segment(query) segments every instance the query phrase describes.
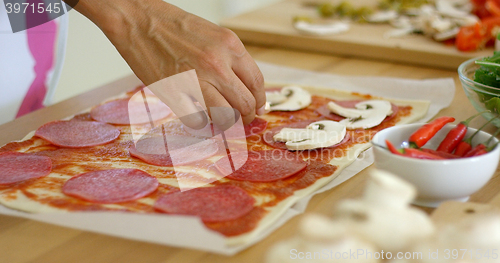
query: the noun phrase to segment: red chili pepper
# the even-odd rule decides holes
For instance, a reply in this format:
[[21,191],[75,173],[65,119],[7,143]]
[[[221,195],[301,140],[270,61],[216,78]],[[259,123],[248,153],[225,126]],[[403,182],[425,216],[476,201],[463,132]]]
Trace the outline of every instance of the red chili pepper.
[[473,148],[462,157],[469,157],[473,156],[478,152],[482,150],[485,150],[486,148],[487,147],[483,144],[479,144]]
[[409,148],[404,148],[404,154],[402,155],[414,158],[432,160],[443,160],[446,159],[442,157],[428,152],[423,151],[419,149]]
[[477,156],[479,156],[487,153],[489,152],[485,149],[482,149],[478,151],[473,155],[472,156],[472,157]]
[[500,129],[499,129],[485,142],[477,145],[465,155],[464,156],[464,157],[468,157],[481,155],[490,151],[496,147],[498,145],[497,144],[487,147],[495,137],[499,134],[500,134]]
[[415,148],[419,148],[426,144],[444,125],[455,120],[456,119],[452,117],[448,117],[444,116],[445,117],[440,117],[429,123],[424,125],[412,134],[409,139],[410,147]]
[[431,149],[425,148],[421,148],[420,150],[442,157],[446,159],[455,159],[460,157],[454,154],[443,152],[438,151]]
[[428,152],[420,150],[422,149],[405,148],[398,150],[389,140],[385,140],[387,146],[391,153],[402,156],[411,157],[409,158],[427,159],[436,160],[445,159],[445,158],[435,154]]
[[454,154],[461,157],[463,156],[472,149],[472,147],[469,141],[470,140],[465,140],[461,142],[460,142],[458,146],[456,148]]
[[440,144],[437,149],[438,152],[452,153],[466,135],[469,123],[476,117],[487,111],[483,111],[470,117],[466,120],[459,123],[457,126],[450,130],[446,136]]
[[459,143],[459,144],[456,148],[454,154],[458,156],[464,157],[472,148],[471,144],[472,142],[473,137],[474,138],[476,134],[478,134],[480,130],[481,130],[494,120],[498,118],[499,116],[494,117],[496,118],[492,118],[478,129],[475,133],[468,138]]
[[402,155],[403,155],[389,140],[385,140],[386,144],[388,148],[393,154]]

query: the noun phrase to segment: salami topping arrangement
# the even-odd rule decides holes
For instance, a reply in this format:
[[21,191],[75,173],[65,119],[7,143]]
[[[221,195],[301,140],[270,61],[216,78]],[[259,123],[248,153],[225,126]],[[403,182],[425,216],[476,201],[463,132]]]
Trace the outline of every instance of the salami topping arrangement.
[[48,141],[55,145],[62,147],[76,148],[96,146],[108,143],[114,141],[120,134],[120,130],[111,125],[99,122],[85,121],[55,121],[45,124],[36,130],[35,135]]
[[31,154],[20,153],[14,152],[8,152],[6,153],[0,153],[0,185],[4,185],[11,184],[24,181],[30,179],[43,177],[49,174],[52,166],[51,159],[47,157],[43,156],[39,156]]
[[72,196],[96,203],[117,203],[131,201],[141,198],[155,191],[158,186],[158,182],[156,178],[140,170],[134,169],[113,169],[109,170],[102,170],[81,174],[70,179],[63,185],[62,190],[64,194]]
[[158,199],[154,205],[157,210],[167,213],[186,215],[192,215],[200,217],[202,221],[208,223],[228,221],[236,219],[250,212],[253,208],[255,200],[242,189],[234,186],[218,186],[214,187],[205,187],[193,189],[185,192],[176,192],[165,194]]
[[[173,214],[199,217],[207,229],[218,232],[233,242],[242,242],[263,232],[300,198],[309,195],[338,176],[341,171],[356,159],[356,155],[371,146],[370,141],[375,133],[385,128],[419,119],[426,114],[429,102],[388,100],[348,92],[295,86],[270,88],[266,95],[272,111],[256,118],[244,127],[240,120],[220,136],[221,132],[209,124],[200,130],[188,129],[172,111],[147,89],[138,89],[118,99],[110,100],[68,120],[50,122],[37,129],[34,137],[0,146],[0,204],[10,208],[30,212],[62,211],[67,212],[96,211],[118,211],[166,216]],[[354,112],[367,120],[378,107],[377,116],[386,118],[375,127],[351,129],[341,122],[349,118],[350,123],[357,124],[354,118],[334,114],[328,104],[333,101],[339,106],[335,109],[346,116]]]
[[131,156],[138,158],[149,164],[161,166],[183,165],[207,159],[217,153],[219,149],[218,145],[214,140],[208,139],[201,139],[185,136],[168,136],[168,138],[160,137],[141,138],[136,144],[131,146],[129,151]]
[[224,162],[217,161],[215,165],[220,172],[224,174],[229,174],[227,178],[244,181],[259,182],[270,182],[284,179],[293,175],[304,169],[307,165],[307,163],[296,155],[287,151],[271,150],[265,151],[250,151],[248,153],[232,153],[231,158],[233,162],[238,163],[237,160],[247,156],[247,160],[242,167],[231,173],[231,168]]

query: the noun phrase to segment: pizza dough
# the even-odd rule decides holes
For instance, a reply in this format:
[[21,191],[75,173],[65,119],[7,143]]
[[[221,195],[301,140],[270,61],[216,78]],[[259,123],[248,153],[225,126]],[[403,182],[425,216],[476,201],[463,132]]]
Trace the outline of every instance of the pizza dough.
[[[171,114],[171,110],[164,104],[156,98],[154,99],[148,99],[147,102],[148,109],[147,110],[144,101],[139,101],[127,99],[121,99],[110,101],[92,108],[90,112],[92,118],[97,121],[120,125],[149,123],[151,120],[156,121],[165,118]],[[130,118],[133,120],[131,124]],[[146,97],[151,98],[151,95]]]
[[[213,163],[219,159],[224,159],[225,149],[218,140],[214,140],[219,144],[219,151],[206,162],[189,163],[181,167],[163,167],[150,164],[129,156],[129,147],[134,144],[131,140],[132,127],[138,127],[147,133],[150,128],[150,123],[134,126],[120,126],[121,134],[118,139],[104,146],[79,149],[60,148],[53,152],[54,147],[38,137],[28,137],[22,142],[13,142],[1,148],[0,151],[15,151],[30,152],[51,157],[54,164],[52,171],[48,176],[34,180],[29,184],[20,184],[0,190],[0,203],[8,207],[28,212],[38,212],[107,211],[154,212],[154,204],[162,195],[180,191],[178,178],[204,183],[207,189],[223,185],[238,187],[242,189],[255,200],[251,211],[239,218],[228,221],[212,223],[204,222],[206,227],[225,236],[226,244],[231,245],[251,242],[270,229],[283,214],[299,200],[313,193],[333,180],[365,150],[370,147],[370,139],[377,132],[385,128],[418,120],[425,115],[430,103],[425,101],[386,99],[399,108],[398,112],[394,118],[372,129],[347,131],[352,136],[347,142],[336,147],[319,149],[315,151],[287,152],[309,163],[306,168],[282,180],[263,182],[255,182],[243,181],[226,177],[222,178]],[[138,168],[159,179],[159,186],[154,193],[134,201],[121,203],[105,204],[93,203],[65,195],[59,190],[66,181],[80,173],[113,168]],[[329,101],[349,101],[369,99],[385,99],[326,88],[303,87],[313,95],[312,104],[307,108],[294,112],[274,112],[261,116],[267,123],[267,132],[277,127],[301,121],[314,121],[325,119],[316,110]],[[255,151],[268,151],[286,152],[279,149],[274,149],[262,140],[262,135],[259,134],[240,141],[233,139],[226,140],[229,145],[237,145]],[[182,125],[164,125],[169,135],[186,135]]]
[[120,134],[120,130],[111,125],[99,122],[87,121],[53,121],[55,122],[50,122],[42,126],[36,130],[35,135],[48,141],[55,145],[63,147],[76,148],[96,146],[108,143],[117,139]]
[[[202,139],[186,136],[173,136],[171,135],[165,138],[158,136],[140,139],[136,144],[131,146],[129,150],[131,156],[138,158],[147,163],[159,166],[183,165],[207,159],[217,153],[219,149],[218,145],[215,140],[207,139]],[[165,141],[167,141],[168,147],[166,147]]]
[[186,215],[192,215],[200,217],[203,222],[207,223],[228,221],[236,219],[250,212],[253,208],[255,200],[242,189],[238,187],[221,185],[220,186],[196,188],[185,192],[175,192],[166,194],[158,198],[154,205],[156,209],[166,213]]
[[117,203],[130,201],[138,199],[148,195],[156,190],[158,186],[158,180],[154,177],[138,169],[111,169],[109,170],[102,170],[80,174],[70,179],[63,185],[62,190],[64,194],[83,199],[91,202],[102,203]]
[[[188,127],[184,125],[184,130],[190,134],[194,136],[206,138],[210,138],[222,132],[219,129],[213,126],[213,124],[209,124],[202,129],[196,130]],[[261,118],[256,117],[250,124],[244,126],[244,131],[245,137],[248,137],[255,134],[258,134],[265,130],[267,126],[267,121]],[[232,127],[225,131],[225,135],[226,139],[239,139],[244,137],[240,135],[244,133],[238,128],[242,127],[237,125]],[[212,129],[214,129],[214,134],[212,134]]]
[[4,153],[0,153],[0,185],[6,185],[24,181],[29,179],[36,178],[44,177],[50,173],[52,165],[50,158],[43,156],[39,156],[31,154],[20,153],[14,152],[8,152]]
[[[220,160],[215,163],[216,168],[229,179],[254,182],[270,182],[275,181],[289,177],[304,169],[307,165],[307,163],[295,154],[289,151],[273,150],[269,150],[265,151],[249,151],[247,160],[242,167],[233,172],[231,171],[231,167],[227,165],[227,162],[221,162]],[[247,153],[232,153],[231,158],[234,163],[243,163],[239,159],[246,157]]]

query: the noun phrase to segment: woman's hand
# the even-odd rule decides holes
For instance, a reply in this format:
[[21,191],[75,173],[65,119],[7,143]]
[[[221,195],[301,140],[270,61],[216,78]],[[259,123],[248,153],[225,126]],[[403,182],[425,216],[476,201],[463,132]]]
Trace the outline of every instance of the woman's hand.
[[[144,84],[148,85],[178,73],[195,69],[199,80],[206,107],[231,107],[236,109],[241,113],[243,121],[246,125],[253,120],[256,114],[264,114],[265,94],[263,86],[263,77],[258,67],[236,35],[231,31],[221,27],[160,0],[80,0],[75,9],[90,19],[103,31],[138,77],[142,80]],[[176,113],[176,108],[183,108],[185,101],[180,100],[176,105],[169,105]],[[228,120],[235,119],[228,115]]]

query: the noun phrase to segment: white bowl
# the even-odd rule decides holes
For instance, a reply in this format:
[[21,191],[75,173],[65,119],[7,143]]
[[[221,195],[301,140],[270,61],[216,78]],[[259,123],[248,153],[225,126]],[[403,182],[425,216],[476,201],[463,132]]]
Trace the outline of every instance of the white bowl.
[[[413,204],[421,206],[436,207],[442,202],[448,200],[467,201],[470,195],[482,188],[490,179],[495,172],[499,161],[500,153],[500,146],[495,147],[495,149],[486,154],[474,157],[445,160],[424,160],[395,155],[391,153],[386,149],[378,146],[386,147],[385,139],[387,139],[397,147],[408,147],[408,139],[411,134],[424,124],[409,124],[391,127],[378,132],[373,138],[375,163],[376,167],[390,172],[411,183],[417,188],[418,194],[416,199]],[[456,125],[448,124],[439,131],[424,147],[427,148],[436,149],[439,144],[450,130]],[[472,146],[487,141],[491,136],[490,134],[480,131],[474,138]],[[466,138],[473,134],[477,130],[469,127]],[[498,139],[494,137],[490,145],[497,143]]]

